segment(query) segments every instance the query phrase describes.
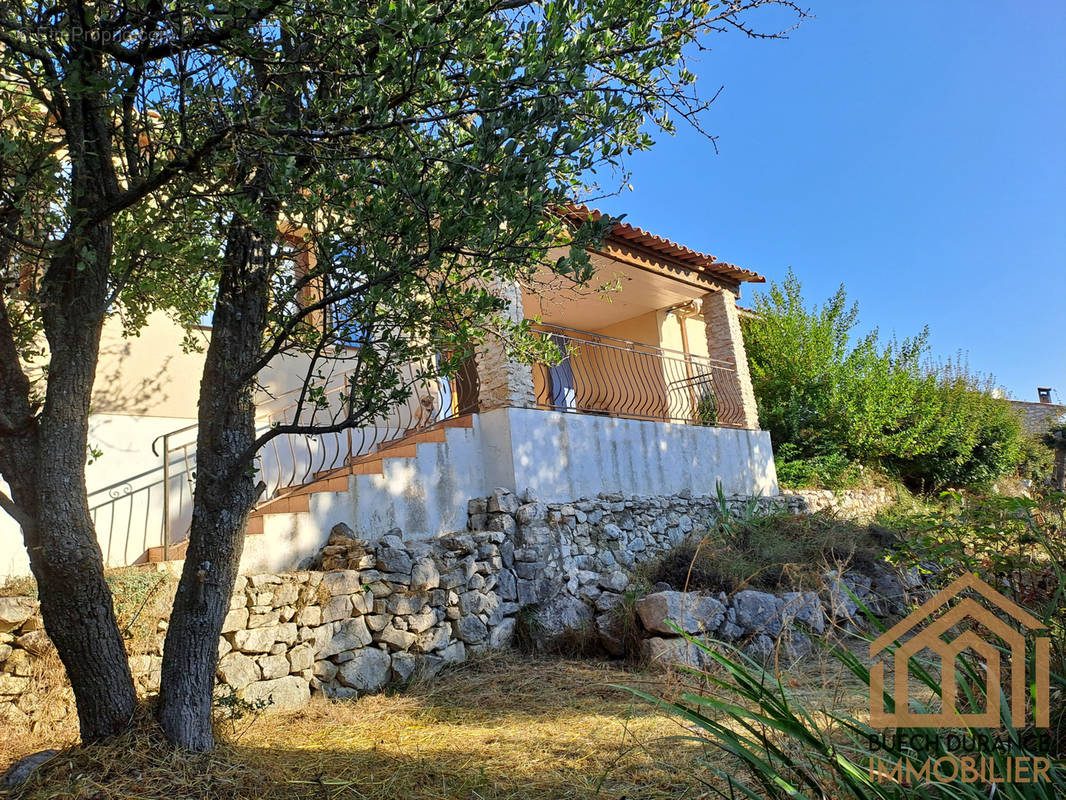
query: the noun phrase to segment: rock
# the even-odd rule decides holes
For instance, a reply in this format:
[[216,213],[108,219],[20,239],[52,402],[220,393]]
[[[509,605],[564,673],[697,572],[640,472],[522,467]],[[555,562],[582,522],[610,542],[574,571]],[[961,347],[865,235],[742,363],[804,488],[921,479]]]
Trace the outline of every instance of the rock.
[[408,631],[400,630],[390,624],[384,628],[376,637],[377,641],[385,643],[393,650],[406,650],[416,643],[418,637],[414,634]]
[[705,663],[706,657],[701,648],[694,643],[682,638],[665,639],[660,637],[653,637],[643,641],[641,653],[642,660],[650,664],[665,665],[666,664],[699,668]]
[[32,675],[33,669],[33,658],[26,650],[18,649],[11,652],[5,660],[4,667],[4,671],[8,672],[15,675],[25,677]]
[[781,596],[784,602],[781,613],[783,619],[786,623],[794,620],[805,625],[816,634],[823,635],[825,628],[825,615],[818,595],[814,592],[786,592]]
[[29,677],[19,677],[6,672],[0,674],[0,695],[19,695],[27,690],[30,681]]
[[637,601],[635,605],[636,610],[645,628],[650,631],[670,635],[677,635],[676,630],[667,623],[674,622],[686,633],[694,634],[704,631],[712,631],[719,627],[725,616],[725,606],[715,598],[701,594],[667,591],[649,595]]
[[444,537],[440,540],[443,547],[461,557],[467,555],[474,554],[477,548],[474,540],[472,536],[465,534],[455,534],[450,536]]
[[391,660],[389,655],[383,651],[371,648],[367,648],[354,654],[353,658],[342,665],[339,670],[338,679],[345,685],[362,692],[371,692],[376,691],[383,687],[388,680],[391,668]]
[[410,587],[415,590],[429,590],[434,589],[440,586],[440,572],[435,562],[430,558],[421,558],[412,565]]
[[781,639],[781,652],[784,658],[788,661],[796,661],[804,657],[809,654],[812,648],[812,643],[809,637],[799,631],[793,630],[784,633]]
[[9,768],[0,781],[0,787],[6,791],[13,790],[25,783],[35,770],[59,754],[57,749],[49,749],[26,756],[18,760]]
[[427,604],[428,598],[424,593],[416,593],[414,594],[395,594],[390,597],[386,606],[388,613],[395,615],[406,615],[418,613]]
[[860,616],[858,604],[849,593],[850,587],[837,576],[835,572],[831,572],[826,575],[828,598],[828,612],[835,620],[855,620]]
[[511,535],[515,533],[516,529],[515,519],[511,515],[503,513],[491,514],[489,520],[487,527],[489,531],[501,532],[506,535]]
[[406,549],[393,547],[380,547],[377,552],[377,568],[385,572],[406,575],[410,575],[413,564],[412,558]]
[[471,516],[483,514],[487,513],[487,498],[473,498],[468,501],[468,515]]
[[321,608],[321,622],[326,623],[344,620],[352,617],[353,605],[351,598],[347,595],[336,595],[331,598],[329,602]]
[[245,630],[238,630],[233,635],[233,644],[235,649],[247,653],[268,653],[278,639],[277,634],[277,627],[271,626]]
[[315,605],[310,605],[298,610],[295,621],[300,626],[316,627],[322,623],[322,607]]
[[39,656],[44,655],[54,650],[54,646],[44,630],[35,630],[20,636],[15,640],[18,646],[28,651],[33,655]]
[[417,633],[421,633],[433,627],[438,621],[436,613],[432,609],[427,607],[423,612],[409,616],[407,620],[408,630]]
[[615,570],[604,576],[601,576],[598,581],[598,586],[603,589],[613,592],[618,593],[624,592],[630,583],[627,574],[619,570]]
[[302,644],[295,647],[287,653],[287,657],[289,664],[289,672],[294,673],[313,668],[315,661],[315,657],[314,648],[310,645],[306,644]]
[[561,593],[540,605],[535,615],[539,644],[544,645],[567,631],[577,631],[590,629],[593,623],[593,616],[589,607],[578,598]]
[[290,675],[273,680],[259,681],[248,685],[240,694],[246,701],[253,702],[264,700],[268,701],[271,709],[286,710],[301,708],[310,702],[310,691],[308,682],[299,677]]
[[622,634],[622,622],[618,615],[610,610],[595,617],[596,629],[602,646],[611,656],[621,656],[625,654],[625,646]]
[[757,634],[743,647],[743,651],[748,657],[757,662],[765,665],[773,659],[775,647],[774,641],[770,636],[763,634]]
[[323,574],[321,584],[332,596],[343,595],[350,595],[362,591],[361,573],[353,570],[342,570]]
[[457,641],[440,651],[440,657],[444,663],[460,663],[465,661],[465,644],[461,641]]
[[343,544],[350,544],[355,537],[354,531],[346,524],[342,522],[335,525],[331,528],[328,544],[332,545]]
[[736,624],[749,633],[776,636],[780,633],[782,628],[781,611],[784,601],[771,594],[752,590],[744,590],[737,593],[733,598],[733,607],[736,613]]
[[401,683],[407,683],[414,674],[418,665],[418,661],[417,657],[409,653],[403,652],[392,653],[391,660],[391,672],[394,679]]
[[519,506],[517,498],[508,490],[504,488],[495,488],[488,499],[487,508],[488,513],[499,512],[507,514],[513,514],[518,510]]
[[468,644],[477,644],[485,641],[488,635],[488,630],[485,624],[477,616],[469,615],[465,615],[459,620],[458,627],[458,635],[462,640]]
[[38,603],[30,597],[0,597],[0,632],[12,631],[18,628],[38,611]]
[[219,662],[217,671],[222,682],[238,691],[260,679],[260,668],[253,659],[239,652],[234,652],[226,655]]
[[518,507],[514,514],[514,518],[517,523],[521,525],[528,525],[533,522],[544,519],[547,512],[545,506],[538,502],[530,502]]
[[516,625],[516,620],[512,617],[508,617],[492,628],[488,640],[489,647],[498,648],[507,646],[511,641],[513,637]]
[[330,625],[322,625],[317,631],[326,632],[321,641],[316,634],[315,645],[316,658],[321,659],[346,651],[364,647],[370,644],[373,639],[361,616],[338,624],[335,629]]
[[313,671],[313,676],[324,683],[332,681],[336,676],[339,670],[337,665],[327,660],[319,660],[314,662]]
[[444,624],[433,627],[418,637],[418,640],[412,649],[425,653],[441,649],[446,646],[451,638],[451,626]]
[[269,680],[281,677],[290,673],[290,668],[288,658],[282,654],[270,655],[260,657],[258,660],[263,679]]
[[221,633],[231,633],[247,627],[249,613],[246,607],[233,609],[228,612],[223,622]]
[[511,601],[517,598],[517,583],[515,573],[509,569],[502,569],[498,574],[497,592],[503,601]]

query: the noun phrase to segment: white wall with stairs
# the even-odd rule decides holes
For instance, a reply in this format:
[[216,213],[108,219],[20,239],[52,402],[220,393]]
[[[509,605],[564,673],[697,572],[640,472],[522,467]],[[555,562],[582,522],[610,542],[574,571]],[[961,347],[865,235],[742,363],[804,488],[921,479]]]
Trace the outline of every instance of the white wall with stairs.
[[292,494],[259,509],[250,524],[241,569],[247,573],[293,570],[325,544],[332,526],[343,521],[360,537],[374,540],[396,527],[408,541],[466,529],[468,499],[487,495],[497,486],[514,491],[530,489],[545,502],[565,502],[606,492],[647,495],[672,495],[684,490],[711,496],[720,481],[728,494],[771,496],[779,494],[769,436],[766,432],[674,424],[544,410],[503,408],[451,420],[356,460]]

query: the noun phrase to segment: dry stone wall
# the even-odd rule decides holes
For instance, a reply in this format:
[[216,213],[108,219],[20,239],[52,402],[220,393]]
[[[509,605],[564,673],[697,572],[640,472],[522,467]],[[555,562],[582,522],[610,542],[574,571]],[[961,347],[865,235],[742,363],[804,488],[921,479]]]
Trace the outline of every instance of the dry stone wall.
[[[620,653],[622,645],[613,610],[629,587],[633,566],[682,542],[690,533],[715,526],[722,510],[717,496],[689,494],[643,497],[604,494],[567,503],[544,503],[528,490],[519,494],[498,488],[490,496],[469,501],[469,530],[426,541],[404,541],[401,530],[392,530],[373,542],[356,536],[348,526],[339,523],[309,569],[285,574],[265,574],[238,578],[219,641],[218,692],[280,708],[300,707],[315,693],[341,698],[377,691],[387,684],[408,682],[415,674],[433,675],[446,664],[463,661],[469,653],[510,644],[520,608],[534,608],[534,627],[545,640],[569,630],[596,631],[609,651]],[[49,725],[71,712],[71,692],[64,685],[44,698],[41,675],[63,672],[41,622],[36,601],[27,597],[0,597],[0,721]],[[166,618],[149,621],[150,633],[131,656],[131,667],[141,693],[158,691]],[[753,632],[744,622],[747,599],[707,597],[696,603],[707,612],[701,629],[727,636]],[[784,509],[796,514],[807,511],[811,500],[798,494],[766,498],[727,497],[727,506],[736,511]]]
[[[271,708],[295,708],[306,704],[314,692],[334,697],[350,697],[379,690],[388,683],[405,683],[417,674],[433,675],[447,663],[463,661],[470,652],[509,644],[519,606],[511,594],[499,592],[504,532],[461,533],[426,542],[404,542],[395,530],[373,543],[355,537],[346,525],[337,525],[316,566],[325,567],[280,575],[266,574],[238,578],[219,642],[218,691],[250,702],[265,701]],[[41,623],[36,601],[27,597],[0,598],[0,720],[24,724],[51,722],[68,714],[72,698],[67,688],[60,699],[41,704],[34,677],[44,669],[63,670]],[[166,621],[161,619],[146,652],[134,652],[129,659],[139,690],[146,695],[158,690]]]
[[806,510],[812,513],[827,511],[839,516],[859,520],[870,520],[879,512],[897,501],[895,490],[884,487],[866,489],[829,490],[817,489],[801,489],[789,490],[790,495],[801,499],[806,505]]

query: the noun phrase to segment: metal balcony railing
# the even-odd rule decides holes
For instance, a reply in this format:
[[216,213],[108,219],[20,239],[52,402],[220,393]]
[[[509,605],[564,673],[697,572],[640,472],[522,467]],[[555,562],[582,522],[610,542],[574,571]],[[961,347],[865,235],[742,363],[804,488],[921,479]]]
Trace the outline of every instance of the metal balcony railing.
[[556,326],[539,325],[534,328],[554,343],[562,359],[555,365],[540,365],[534,373],[538,407],[570,412],[610,415],[628,418],[725,427],[743,428],[742,405],[732,366],[725,362],[584,331]]
[[[287,434],[273,438],[256,456],[257,477],[266,485],[257,506],[275,500],[314,480],[348,465],[352,460],[374,452],[406,436],[430,428],[439,423],[477,410],[478,380],[472,359],[453,377],[425,377],[433,371],[424,364],[412,363],[403,368],[400,381],[413,389],[412,397],[365,427],[317,435]],[[108,564],[128,564],[152,548],[161,548],[166,559],[172,547],[186,540],[191,520],[193,491],[195,487],[197,425],[193,424],[155,438],[152,450],[160,456],[161,466],[89,494],[90,511]],[[305,410],[300,423],[326,425],[340,416],[349,373],[341,373],[327,383],[324,396],[328,404],[312,413]],[[277,423],[290,423],[298,404],[278,405],[296,391],[274,397],[270,405],[279,409],[257,419],[257,433],[264,433]]]

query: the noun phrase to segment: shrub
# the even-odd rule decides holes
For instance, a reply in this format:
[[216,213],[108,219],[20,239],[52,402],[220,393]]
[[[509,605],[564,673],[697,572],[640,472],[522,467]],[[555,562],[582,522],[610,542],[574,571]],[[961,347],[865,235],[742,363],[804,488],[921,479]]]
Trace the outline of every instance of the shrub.
[[880,342],[877,330],[857,339],[858,306],[849,304],[842,286],[824,305],[808,308],[803,301],[800,282],[790,273],[781,285],[773,284],[768,294],[755,299],[757,315],[744,321],[745,342],[762,427],[770,431],[777,451],[779,476],[784,484],[842,486],[854,479],[853,463],[886,470],[914,488],[933,489],[949,486],[983,486],[1014,470],[1022,456],[1022,431],[1007,402],[992,396],[989,384],[953,362],[933,366],[928,359],[927,329],[904,341]]
[[676,589],[702,590],[731,593],[746,588],[768,591],[821,588],[826,568],[847,564],[860,571],[870,566],[885,553],[895,540],[892,533],[876,526],[863,526],[822,513],[803,516],[782,513],[748,519],[715,529],[699,540],[689,540],[646,565],[641,572],[648,584],[664,582]]
[[[1050,731],[1013,727],[1004,686],[988,700],[1002,708],[1000,729],[954,728],[976,747],[968,755],[992,760],[999,775],[1005,774],[1005,759],[1034,754],[1051,759],[1047,782],[977,782],[891,781],[878,767],[904,759],[920,767],[926,759],[951,756],[946,735],[930,737],[931,749],[914,750],[915,733],[924,741],[929,729],[900,729],[896,738],[841,710],[831,699],[817,707],[793,680],[784,679],[723,644],[694,641],[714,666],[707,672],[689,670],[712,689],[683,695],[677,702],[632,689],[634,693],[683,719],[697,740],[722,750],[731,761],[703,760],[703,765],[717,774],[727,789],[714,789],[720,797],[918,800],[929,798],[1048,800],[1066,796],[1066,703],[1066,601],[1066,496],[1057,493],[1036,499],[970,497],[949,493],[940,508],[885,518],[903,533],[900,560],[927,563],[934,561],[945,567],[944,578],[973,571],[1042,621],[1050,632]],[[984,665],[968,655],[955,660],[960,712],[983,707]],[[910,700],[932,709],[942,704],[937,664],[910,657],[910,673],[927,696]],[[864,661],[845,648],[834,647],[831,654],[869,692],[870,673]],[[1034,647],[1027,648],[1027,675],[1034,675]],[[853,648],[865,652],[869,639],[858,638]],[[842,696],[843,677],[827,696]],[[875,635],[880,632],[877,620],[868,614]]]

